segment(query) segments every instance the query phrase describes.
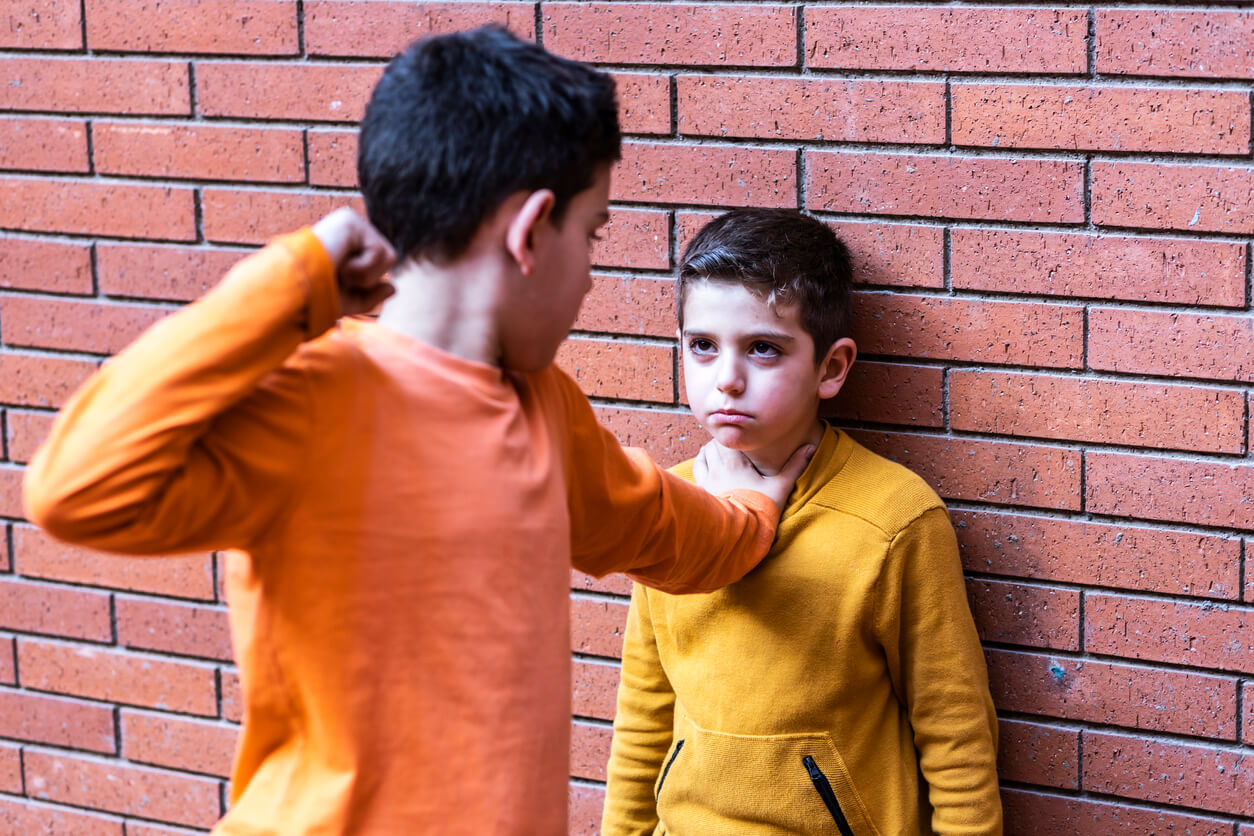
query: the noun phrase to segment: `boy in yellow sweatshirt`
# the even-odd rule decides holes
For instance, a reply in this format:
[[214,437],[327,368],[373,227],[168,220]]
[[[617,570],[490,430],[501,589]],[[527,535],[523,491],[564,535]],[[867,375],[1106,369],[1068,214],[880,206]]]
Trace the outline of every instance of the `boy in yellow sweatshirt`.
[[[840,391],[857,353],[848,331],[851,269],[847,250],[826,226],[793,210],[741,209],[708,223],[686,248],[679,271],[677,295],[686,392],[694,415],[721,446],[745,453],[764,474],[774,472],[800,443],[819,447],[785,506],[775,546],[766,560],[742,580],[710,594],[677,597],[635,585],[628,617],[602,834],[691,836],[815,834],[889,836],[1000,834],[1001,814],[996,773],[996,723],[983,656],[965,594],[954,534],[943,503],[917,475],[871,452],[818,418],[819,401]],[[674,470],[691,479],[691,462]]]
[[[611,164],[619,156],[619,132],[611,77],[492,28],[421,41],[393,60],[373,93],[360,134],[359,176],[373,227],[347,209],[277,240],[239,264],[207,297],[164,320],[106,365],[68,403],[26,475],[28,517],[64,540],[135,555],[231,547],[226,582],[244,702],[244,727],[232,774],[232,807],[213,832],[222,836],[417,834],[553,836],[566,833],[570,702],[569,575],[571,565],[596,575],[618,570],[671,592],[709,591],[740,577],[765,554],[796,469],[769,480],[715,447],[707,457],[710,494],[658,469],[640,451],[624,451],[598,423],[586,398],[551,362],[590,286],[588,249],[606,218]],[[377,321],[336,318],[366,311],[386,299]]]

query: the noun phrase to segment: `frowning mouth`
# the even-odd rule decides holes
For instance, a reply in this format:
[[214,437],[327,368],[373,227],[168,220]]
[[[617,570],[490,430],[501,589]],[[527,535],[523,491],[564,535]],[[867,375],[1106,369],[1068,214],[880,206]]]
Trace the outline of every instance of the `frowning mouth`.
[[735,424],[746,423],[752,419],[752,415],[735,410],[717,410],[709,413],[709,419],[722,423]]

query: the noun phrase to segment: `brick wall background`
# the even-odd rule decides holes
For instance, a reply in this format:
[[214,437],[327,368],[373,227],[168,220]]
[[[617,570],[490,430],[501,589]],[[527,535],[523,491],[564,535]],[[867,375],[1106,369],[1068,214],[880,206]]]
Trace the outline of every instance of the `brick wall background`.
[[[606,67],[618,77],[627,139],[595,290],[561,356],[619,435],[673,464],[703,440],[679,401],[669,271],[684,240],[721,206],[801,206],[832,222],[857,253],[859,366],[830,414],[865,443],[918,470],[949,501],[1002,721],[1002,771],[1010,834],[1254,834],[1254,479],[1250,410],[1254,385],[1252,93],[1254,89],[1254,13],[1236,5],[1088,3],[445,3],[315,0],[4,0],[0,15],[0,834],[165,836],[205,829],[220,815],[240,706],[213,554],[146,562],[103,557],[57,544],[22,520],[20,474],[55,410],[94,367],[168,310],[197,296],[246,250],[354,198],[354,124],[386,59],[416,35],[498,21],[556,51]],[[572,576],[574,670],[572,832],[597,829],[627,583]]]

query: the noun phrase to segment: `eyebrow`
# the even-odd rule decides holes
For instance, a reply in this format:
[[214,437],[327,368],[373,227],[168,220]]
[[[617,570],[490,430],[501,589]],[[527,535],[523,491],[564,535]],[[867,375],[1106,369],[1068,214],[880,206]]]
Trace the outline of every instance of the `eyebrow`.
[[[766,341],[790,344],[796,342],[797,338],[792,335],[785,332],[764,331],[744,335],[745,341]],[[712,335],[707,332],[695,329],[684,328],[682,333],[686,337],[708,337]]]

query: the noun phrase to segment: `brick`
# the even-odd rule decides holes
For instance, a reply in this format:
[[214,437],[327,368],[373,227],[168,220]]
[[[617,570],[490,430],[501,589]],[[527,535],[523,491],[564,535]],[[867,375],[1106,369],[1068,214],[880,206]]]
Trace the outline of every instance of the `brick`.
[[238,671],[223,669],[220,673],[221,691],[222,717],[230,722],[241,723],[243,714],[243,701]]
[[1002,718],[999,722],[999,742],[998,771],[999,779],[1067,789],[1077,789],[1079,785],[1079,731]]
[[245,55],[296,55],[299,51],[296,0],[150,0],[137,4],[131,0],[85,0],[88,47],[93,50],[129,52],[226,53]]
[[26,580],[0,578],[0,628],[18,631],[105,642],[112,640],[110,596],[105,593]]
[[128,821],[126,827],[126,836],[197,836],[204,831],[195,831],[178,828],[141,824],[135,821]]
[[573,721],[571,727],[571,776],[592,780],[604,781],[606,777],[606,768],[609,758],[612,735],[612,727]]
[[618,659],[621,655],[623,635],[627,613],[627,605],[624,601],[572,596],[571,611],[572,651]]
[[945,88],[943,82],[851,81],[823,78],[792,78],[697,76],[680,75],[677,80],[679,133],[700,136],[922,144],[936,144],[945,142]]
[[[610,219],[600,232],[601,241],[593,247],[592,262],[598,266],[664,270],[670,267],[670,246],[669,213],[652,210],[615,208],[610,211]],[[672,327],[668,333],[674,333]]]
[[0,297],[0,320],[4,325],[6,342],[12,345],[106,354],[113,354],[121,350],[153,324],[170,313],[170,309],[146,305],[115,303],[23,295]]
[[1084,10],[1057,9],[880,7],[835,6],[806,8],[805,59],[808,66],[823,68],[974,72],[1075,74],[1087,71],[1087,22]]
[[1241,749],[1196,745],[1099,732],[1085,732],[1083,738],[1083,787],[1104,794],[1236,815],[1254,816],[1254,769],[1250,768],[1250,752]]
[[1254,170],[1250,167],[1094,161],[1091,165],[1091,213],[1093,223],[1100,226],[1183,230],[1193,232],[1254,233]]
[[124,590],[193,599],[212,600],[214,596],[212,558],[207,554],[160,557],[124,557],[61,543],[34,526],[20,525],[12,529],[17,572],[21,575]]
[[961,298],[861,292],[854,297],[853,336],[862,354],[999,364],[1026,365],[1060,368],[1079,368],[1083,361],[1083,310],[1077,306],[965,299]]
[[11,685],[16,684],[16,672],[15,641],[9,636],[0,636],[0,684]]
[[207,249],[202,247],[114,244],[99,243],[97,247],[97,274],[101,292],[111,296],[186,301],[197,299],[218,282],[232,266],[253,251],[242,249]]
[[917,473],[944,498],[1068,510],[1080,510],[1080,455],[1078,451],[1052,446],[898,433],[876,433],[853,430],[852,436],[874,451],[902,464]]
[[1243,731],[1242,742],[1249,744],[1254,743],[1254,683],[1245,680],[1242,687],[1242,704],[1244,708],[1244,713],[1241,725]]
[[1156,448],[1235,453],[1242,452],[1245,445],[1245,395],[1239,391],[1192,386],[954,369],[949,376],[950,426],[957,430]]
[[352,206],[365,214],[361,199],[356,196],[315,193],[217,189],[205,189],[202,196],[205,235],[208,240],[218,242],[261,244],[278,235],[314,222],[340,206]]
[[1086,456],[1086,508],[1094,513],[1251,530],[1254,525],[1254,466],[1090,451]]
[[0,109],[20,111],[56,111],[66,113],[101,113],[167,115],[191,115],[191,106],[188,70],[186,62],[159,60],[119,60],[92,56],[88,58],[0,58],[0,76],[8,80],[0,89]]
[[224,777],[229,777],[239,731],[238,727],[221,723],[187,719],[160,714],[125,709],[121,711],[122,756],[131,761]]
[[91,272],[91,247],[82,244],[38,239],[0,236],[0,288],[34,290],[61,293],[91,294],[93,290]]
[[569,374],[585,393],[595,397],[672,403],[674,399],[674,349],[668,345],[652,345],[629,342],[574,338],[562,343],[554,362]]
[[196,238],[192,189],[160,186],[132,185],[98,181],[45,180],[22,178],[0,178],[0,226],[35,231],[188,241]]
[[611,73],[616,85],[619,107],[619,119],[622,132],[626,134],[668,134],[672,132],[670,87],[670,77],[665,75],[641,73]]
[[546,3],[542,5],[544,44],[551,51],[580,61],[619,64],[749,66],[793,66],[797,60],[796,10],[790,6],[723,4],[667,4],[586,2]]
[[0,27],[0,49],[82,49],[81,7],[76,3],[63,2],[59,0],[13,0],[5,5],[4,27]]
[[991,512],[955,511],[951,514],[966,571],[1038,580],[1122,588],[1179,595],[1237,599],[1240,593],[1240,544],[1238,539],[1133,525],[1108,524]]
[[88,760],[59,754],[26,751],[25,768],[28,791],[33,797],[123,814],[200,827],[210,827],[221,814],[218,781],[145,768],[132,767],[113,761]]
[[1079,632],[1080,594],[1078,590],[981,579],[968,579],[966,583],[969,602],[981,640],[985,641],[1064,650],[1078,650],[1080,646]]
[[620,677],[620,667],[616,664],[576,659],[573,664],[572,711],[575,716],[587,717],[609,721],[613,719],[616,708],[617,691]]
[[4,737],[34,743],[112,754],[116,752],[113,713],[111,707],[74,700],[0,688],[0,734]]
[[1002,796],[1008,836],[1159,836],[1163,834],[1187,834],[1191,836],[1230,836],[1232,824],[1221,820],[1134,806],[1123,802],[1112,802],[1089,798],[1064,797],[1003,787]]
[[310,185],[350,188],[357,188],[357,167],[358,136],[356,131],[334,130],[308,130],[307,135]]
[[96,368],[96,363],[90,361],[35,354],[9,352],[0,353],[0,389],[6,402],[13,405],[52,408],[60,408],[73,392]]
[[1110,371],[1254,383],[1254,317],[1148,311],[1117,308],[1091,308],[1089,314],[1089,364],[1095,369]]
[[361,119],[373,88],[382,73],[381,66],[348,64],[206,62],[196,64],[197,101],[200,114],[210,116],[356,123]]
[[593,289],[585,298],[574,326],[575,330],[612,333],[639,336],[673,337],[677,328],[674,307],[674,284],[672,280],[629,276],[594,275]]
[[23,469],[11,467],[0,467],[0,516],[5,516],[20,519],[25,515],[21,497],[21,484]]
[[1247,79],[1254,64],[1254,13],[1211,10],[1203,11],[1100,9],[1096,11],[1096,72],[1104,74]]
[[617,573],[613,573],[598,579],[572,568],[571,573],[571,590],[576,591],[590,591],[611,593],[625,596],[631,594],[632,586],[631,580],[624,575]]
[[1176,88],[1140,88],[1021,84],[955,84],[951,90],[952,140],[955,145],[1010,148],[1246,155],[1250,151],[1250,98],[1245,92],[1192,90]]
[[605,797],[604,786],[576,784],[572,782],[569,787],[568,806],[568,833],[572,836],[594,836],[599,833]]
[[1233,740],[1236,730],[1236,680],[1228,677],[1162,670],[1140,666],[1000,650],[987,651],[992,695],[999,710],[1174,733]]
[[[880,222],[828,221],[829,225],[849,249],[853,265],[853,281],[858,284],[928,287],[940,288],[944,286],[943,230],[939,227]],[[697,212],[677,212],[678,248],[681,252],[704,224],[716,217],[717,213]]]
[[[0,793],[22,794],[22,774],[20,758],[20,751],[18,747],[0,743]],[[0,798],[0,822],[6,823],[10,821],[9,802]]]
[[806,151],[807,185],[806,209],[854,213],[1059,223],[1077,223],[1083,220],[1083,164],[1076,162],[945,155],[935,156],[865,152],[810,151]]
[[1085,601],[1085,625],[1086,647],[1090,652],[1226,671],[1254,674],[1254,609],[1213,602],[1200,603],[1119,596],[1107,593],[1088,592]]
[[29,798],[16,799],[0,799],[0,836],[32,836],[37,833],[49,836],[123,836],[123,823],[121,819],[39,803]]
[[211,667],[164,660],[151,656],[84,646],[22,639],[18,643],[18,665],[23,685],[28,688],[120,703],[211,716],[217,713],[214,672]]
[[820,414],[824,417],[921,427],[942,427],[944,422],[943,369],[934,367],[868,362],[857,362],[853,367],[839,395],[821,405]]
[[934,227],[876,222],[864,223],[840,221],[828,223],[851,252],[854,282],[863,285],[884,285],[941,288],[944,284],[943,229]]
[[612,432],[623,445],[643,448],[656,462],[668,467],[694,457],[709,437],[686,409],[682,411],[623,407],[596,406],[597,419]]
[[614,171],[611,200],[723,206],[797,207],[796,153],[792,150],[706,145],[624,143],[622,159]]
[[9,169],[83,173],[89,171],[86,125],[80,121],[37,118],[10,118],[0,119],[0,169]]
[[1246,258],[1244,245],[1226,242],[1123,236],[982,229],[953,229],[950,236],[952,281],[954,288],[999,292],[1125,300],[1172,304],[1196,304],[1244,307]]
[[535,40],[535,6],[529,2],[478,3],[474,2],[381,2],[373,0],[307,0],[304,5],[306,49],[309,55],[321,56],[390,58],[418,38],[474,28],[491,23],[500,23],[522,39]]
[[119,596],[116,601],[118,644],[130,647],[226,661],[231,661],[233,655],[226,610],[221,608]]
[[303,182],[305,178],[303,138],[300,130],[144,123],[97,123],[93,125],[94,156],[98,172],[102,174],[264,182]]

